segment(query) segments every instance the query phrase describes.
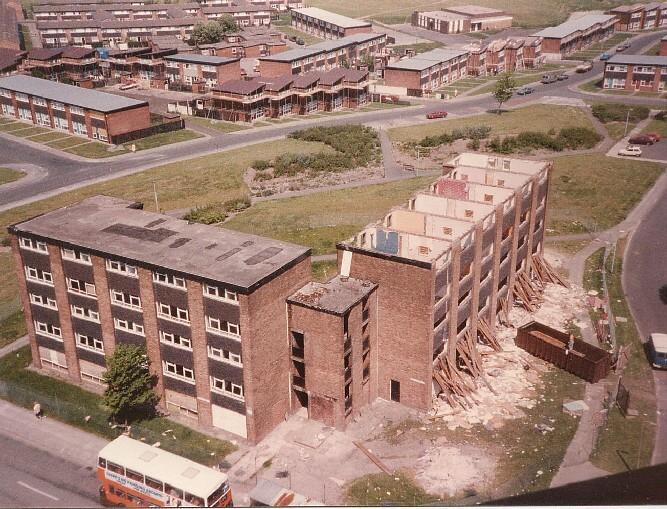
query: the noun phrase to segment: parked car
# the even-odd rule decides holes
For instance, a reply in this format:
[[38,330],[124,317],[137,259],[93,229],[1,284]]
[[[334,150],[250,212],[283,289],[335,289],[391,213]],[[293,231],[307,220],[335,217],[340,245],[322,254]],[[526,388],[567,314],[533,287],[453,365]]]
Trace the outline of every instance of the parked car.
[[653,333],[649,335],[648,348],[651,363],[653,367],[667,369],[667,334],[663,333]]
[[630,144],[639,145],[651,145],[656,141],[651,136],[640,134],[641,135],[636,135],[632,137],[628,140]]
[[557,80],[560,81],[566,80],[569,79],[569,75],[564,72],[561,73],[557,75]]
[[304,45],[305,43],[305,41],[301,38],[297,38],[296,43],[298,45]]
[[443,118],[447,117],[448,113],[445,111],[433,111],[435,112],[431,112],[427,113],[426,118],[429,119],[436,119]]
[[534,88],[527,86],[523,86],[525,87],[522,87],[517,90],[517,95],[522,95],[520,96],[531,94],[533,91],[534,93]]
[[290,35],[289,37],[289,41],[294,42],[296,42],[297,38],[295,35]]
[[650,137],[653,141],[655,143],[660,141],[661,139],[661,135],[657,133],[646,133],[646,136]]
[[624,148],[618,151],[618,155],[625,156],[629,156],[640,157],[642,154],[641,148],[635,145],[629,145]]
[[604,52],[606,53],[602,53],[599,58],[601,61],[605,61],[609,60],[612,56],[612,54],[608,53]]
[[554,74],[546,74],[542,76],[541,82],[542,84],[546,84],[553,83],[558,81],[558,75]]
[[589,71],[592,70],[593,66],[593,62],[589,61],[581,64],[576,67],[575,71],[578,73],[584,73]]
[[618,47],[617,45],[616,51],[618,52],[622,52],[626,49],[628,49],[623,45],[619,45]]

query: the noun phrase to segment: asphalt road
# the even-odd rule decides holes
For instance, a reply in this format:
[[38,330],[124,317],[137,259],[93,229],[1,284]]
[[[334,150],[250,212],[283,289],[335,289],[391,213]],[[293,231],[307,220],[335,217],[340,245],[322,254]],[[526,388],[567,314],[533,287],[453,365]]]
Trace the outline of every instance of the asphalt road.
[[[640,333],[645,340],[650,333],[657,332],[667,333],[667,304],[661,300],[659,292],[661,287],[667,284],[667,189],[665,189],[652,210],[645,216],[632,236],[626,256],[626,263],[624,267],[624,289],[631,306]],[[660,412],[657,420],[656,445],[654,451],[654,464],[667,462],[667,371],[654,370],[654,377],[656,385],[656,396]]]
[[82,467],[0,434],[0,507],[100,507],[98,493],[98,482],[91,467]]

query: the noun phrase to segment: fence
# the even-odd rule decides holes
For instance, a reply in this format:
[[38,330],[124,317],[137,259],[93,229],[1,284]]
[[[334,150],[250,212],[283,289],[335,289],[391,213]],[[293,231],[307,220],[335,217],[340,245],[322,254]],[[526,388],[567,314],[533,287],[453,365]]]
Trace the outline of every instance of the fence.
[[122,134],[111,137],[110,142],[117,145],[137,140],[152,135],[180,130],[185,128],[185,122],[181,117],[176,119],[170,119],[159,124],[153,125],[147,128],[141,129],[127,133]]

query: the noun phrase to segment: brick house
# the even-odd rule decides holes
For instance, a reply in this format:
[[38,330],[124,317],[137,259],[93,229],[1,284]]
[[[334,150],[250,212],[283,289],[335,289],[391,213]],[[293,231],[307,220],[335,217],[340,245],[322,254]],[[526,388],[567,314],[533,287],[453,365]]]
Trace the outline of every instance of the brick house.
[[614,15],[617,19],[615,27],[617,31],[636,31],[648,29],[653,29],[667,26],[667,2],[655,2],[646,4],[622,5],[616,7],[609,10],[607,14]]
[[304,32],[310,33],[318,37],[325,39],[337,39],[360,33],[372,33],[372,26],[371,22],[351,18],[315,7],[307,7],[298,9],[291,9],[291,26]]
[[38,126],[47,127],[98,140],[113,143],[116,136],[151,127],[149,107],[147,102],[27,76],[17,75],[0,78],[0,101],[3,116],[29,121]]
[[440,33],[449,34],[465,33],[492,30],[499,30],[511,27],[513,18],[502,10],[474,5],[463,5],[454,7],[444,8],[437,11],[413,12],[411,22],[413,26]]
[[466,76],[468,64],[468,50],[446,49],[438,48],[397,62],[387,64],[384,70],[385,85],[389,87],[395,87],[402,90],[404,95],[415,96],[420,96]]
[[549,58],[558,60],[578,51],[586,48],[595,43],[608,38],[613,35],[615,29],[616,17],[612,15],[589,14],[563,23],[557,26],[545,28],[533,35],[542,38],[542,53]]
[[119,344],[145,344],[162,409],[184,416],[203,426],[220,428],[258,442],[290,412],[289,357],[285,300],[310,280],[310,249],[269,239],[180,220],[141,209],[141,204],[104,196],[96,196],[9,227],[35,367],[59,374],[69,380],[100,387],[107,358]]
[[192,88],[200,85],[204,90],[208,90],[217,85],[226,81],[240,79],[241,75],[240,57],[234,58],[187,53],[171,55],[164,57],[166,67],[164,72],[169,83]]
[[603,89],[620,89],[637,91],[660,92],[667,90],[667,56],[615,54],[605,63],[603,83]]

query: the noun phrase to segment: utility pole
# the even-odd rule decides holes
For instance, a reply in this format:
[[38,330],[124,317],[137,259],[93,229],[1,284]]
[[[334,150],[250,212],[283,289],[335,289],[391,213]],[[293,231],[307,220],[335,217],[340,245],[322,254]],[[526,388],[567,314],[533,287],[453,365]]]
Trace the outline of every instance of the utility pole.
[[624,137],[627,136],[628,125],[629,121],[630,109],[628,109],[627,112],[625,126]]
[[160,211],[159,207],[157,191],[155,182],[153,182],[154,197],[156,209],[156,212],[159,213]]

